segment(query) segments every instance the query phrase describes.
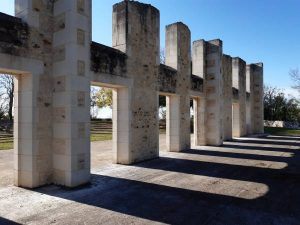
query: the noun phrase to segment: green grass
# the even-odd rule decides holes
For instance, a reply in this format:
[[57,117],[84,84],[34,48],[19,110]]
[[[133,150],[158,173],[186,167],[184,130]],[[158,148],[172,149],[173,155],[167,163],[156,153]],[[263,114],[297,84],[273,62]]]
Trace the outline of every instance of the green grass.
[[11,140],[13,139],[9,140],[6,142],[0,142],[0,150],[6,150],[13,149],[13,140]]
[[99,133],[97,134],[91,133],[91,142],[97,141],[101,141],[110,140],[112,139],[112,133]]
[[[91,142],[97,141],[101,141],[112,140],[112,123],[111,121],[103,120],[94,120],[96,121],[91,121]],[[8,134],[4,132],[0,132],[0,150],[6,150],[13,149],[13,136],[12,134]]]
[[265,127],[264,129],[266,134],[267,133],[268,133],[272,135],[276,135],[289,136],[300,136],[300,129],[281,128],[275,127]]

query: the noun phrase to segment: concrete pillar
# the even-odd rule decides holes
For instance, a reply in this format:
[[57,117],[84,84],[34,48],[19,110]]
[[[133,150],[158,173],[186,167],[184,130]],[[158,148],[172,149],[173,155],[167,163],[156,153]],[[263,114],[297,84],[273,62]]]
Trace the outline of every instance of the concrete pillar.
[[259,134],[260,133],[264,133],[264,122],[263,124],[264,116],[263,95],[263,65],[262,63],[259,63],[255,64],[250,64],[253,69],[253,75],[250,82],[251,84],[251,89],[250,91],[252,96],[251,101],[251,107],[252,125],[253,133]]
[[224,101],[223,90],[222,65],[222,57],[223,53],[222,48],[222,40],[212,40],[205,43],[206,52],[205,68],[205,78],[204,83],[206,99],[206,144],[211,145],[217,146],[222,145],[223,141],[223,105]]
[[169,125],[171,129],[167,133],[167,149],[170,151],[181,151],[186,149],[190,149],[190,97],[188,91],[190,89],[191,65],[191,36],[189,28],[184,23],[177,23],[166,26],[166,55],[165,53],[166,60],[166,65],[171,67],[177,70],[177,78],[176,95],[172,95],[168,96],[169,114],[167,118],[169,123],[175,123]]
[[172,96],[168,95],[167,97],[166,95],[166,110],[167,108],[166,115],[166,142],[167,150],[170,151],[179,151],[181,147],[180,144],[180,134],[181,136],[180,129],[180,119],[179,121],[180,113],[180,96],[176,95],[172,95]]
[[[129,144],[128,148],[114,150],[119,152],[122,151],[122,158],[116,160],[118,163],[129,164],[141,161],[155,158],[159,156],[159,137],[157,77],[158,77],[160,60],[159,62],[160,41],[159,37],[160,25],[160,20],[159,11],[150,5],[131,1],[124,1],[113,6],[113,47],[122,51],[127,54],[127,75],[133,80],[133,84],[132,88],[128,90],[130,126],[128,132],[128,136],[124,137]],[[120,141],[122,139],[113,139]]]
[[240,137],[240,113],[239,104],[235,102],[232,105],[232,136],[235,137]]
[[53,141],[52,145],[53,149],[53,175],[54,183],[71,187],[77,186],[88,182],[90,177],[90,79],[89,75],[90,67],[90,54],[91,32],[91,0],[78,0],[74,1],[64,0],[54,1],[54,7],[53,11],[54,19],[53,50],[53,70],[54,82],[53,105]]
[[227,55],[223,55],[222,61],[223,81],[223,95],[224,99],[223,108],[223,134],[224,140],[231,140],[232,138],[232,59],[231,57]]
[[[238,121],[234,118],[233,117],[233,121],[238,123],[238,125],[234,125],[233,128],[233,132],[235,137],[240,137],[245,136],[247,132],[246,125],[246,62],[239,58],[233,58],[232,63],[233,83],[233,87],[237,88],[238,90],[238,103],[233,108],[235,111],[237,107],[239,111]],[[234,117],[236,114],[234,111],[233,115]]]
[[112,117],[113,121],[113,151],[114,163],[127,164],[129,159],[131,158],[130,151],[130,122],[131,122],[130,107],[131,99],[130,89],[126,87],[121,88],[113,89],[113,113]]
[[[197,146],[202,145],[206,145],[205,128],[206,127],[205,122],[205,102],[206,102],[204,98],[194,98],[193,100],[194,112],[194,145]],[[205,41],[201,40],[199,41],[195,41],[193,42],[192,53],[192,74],[196,76],[200,77],[204,79],[205,71]]]
[[194,144],[195,146],[206,145],[205,130],[205,99],[203,98],[193,98],[194,114]]
[[252,128],[252,123],[251,106],[251,98],[254,96],[252,95],[251,94],[251,86],[253,85],[251,82],[253,74],[253,69],[251,65],[247,65],[246,70],[246,121],[247,131],[247,135],[249,135],[253,133]]
[[52,54],[51,56],[52,30],[51,24],[52,18],[52,3],[50,2],[27,0],[15,0],[15,11],[16,17],[22,18],[30,27],[29,43],[28,48],[30,52],[30,58],[35,58],[31,62],[30,69],[27,74],[16,75],[15,94],[15,109],[14,134],[15,148],[14,152],[15,158],[15,185],[19,186],[32,188],[47,184],[52,182],[52,105]]

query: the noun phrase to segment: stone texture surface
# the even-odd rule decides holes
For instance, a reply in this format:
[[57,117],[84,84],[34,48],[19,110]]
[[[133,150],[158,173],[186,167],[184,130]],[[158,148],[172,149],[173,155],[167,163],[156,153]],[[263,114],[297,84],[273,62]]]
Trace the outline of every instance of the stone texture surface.
[[166,130],[167,138],[167,146],[170,151],[179,151],[191,148],[190,147],[190,139],[189,135],[190,131],[190,97],[186,91],[190,89],[191,81],[191,36],[189,28],[181,22],[169,25],[166,28],[166,51],[165,55],[166,61],[166,65],[171,67],[177,70],[176,94],[167,96],[167,132]]
[[233,87],[237,89],[238,91],[238,98],[236,103],[234,104],[233,109],[233,136],[237,137],[241,137],[246,135],[247,134],[246,113],[246,63],[240,58],[233,58],[232,63],[232,65]]
[[251,80],[252,86],[251,84],[250,90],[252,94],[251,103],[251,114],[253,119],[252,122],[252,128],[253,133],[262,133],[264,132],[263,119],[262,120],[264,112],[263,107],[263,66],[262,62],[257,64],[252,64],[252,65],[254,72],[252,77]]
[[224,54],[222,59],[223,83],[224,87],[223,90],[224,101],[223,106],[223,136],[224,140],[231,140],[232,138],[232,97],[233,99],[232,90],[232,58],[229,56]]

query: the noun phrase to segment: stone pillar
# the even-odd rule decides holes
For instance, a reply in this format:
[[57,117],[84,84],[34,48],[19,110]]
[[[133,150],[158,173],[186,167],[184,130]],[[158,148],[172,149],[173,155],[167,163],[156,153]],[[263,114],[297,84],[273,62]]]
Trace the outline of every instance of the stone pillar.
[[214,40],[206,42],[205,46],[206,50],[205,73],[205,78],[204,83],[206,99],[206,144],[211,145],[217,146],[222,145],[223,141],[223,104],[224,100],[223,91],[222,65],[222,57],[223,53],[222,48],[222,40]]
[[[206,145],[205,128],[205,102],[206,102],[204,98],[194,98],[193,100],[194,112],[194,145],[197,146],[202,145]],[[204,79],[205,71],[205,42],[204,40],[200,40],[198,41],[194,41],[193,43],[192,54],[192,74],[201,78]]]
[[[238,105],[234,107],[238,107],[239,113],[238,125],[236,126],[237,130],[234,130],[234,136],[236,137],[240,137],[245,136],[247,132],[246,125],[246,62],[239,58],[233,58],[232,63],[232,71],[234,79],[233,85],[235,88],[237,84],[238,94]],[[236,84],[236,77],[238,81]],[[232,120],[236,121],[235,119]]]
[[14,139],[15,145],[14,149],[15,163],[15,185],[19,186],[32,188],[47,184],[52,182],[52,150],[51,146],[52,136],[52,63],[51,47],[52,40],[52,3],[50,2],[27,0],[15,0],[15,11],[16,17],[22,18],[29,26],[29,35],[28,46],[30,57],[32,60],[28,73],[16,76],[15,93],[15,104]]
[[[125,141],[129,146],[123,149],[114,149],[118,151],[117,156],[122,155],[121,159],[115,159],[118,163],[129,164],[141,161],[155,158],[159,156],[159,135],[158,112],[158,96],[157,79],[159,71],[159,52],[160,45],[159,41],[160,21],[159,11],[150,5],[131,1],[124,1],[113,6],[113,47],[122,51],[127,54],[127,74],[133,81],[133,86],[128,91],[130,127],[125,138],[124,136]],[[121,138],[117,141],[121,143]],[[122,154],[118,153],[122,150]]]
[[251,65],[253,69],[253,75],[251,78],[251,89],[250,91],[252,96],[251,101],[251,105],[252,125],[253,133],[259,134],[260,133],[264,133],[264,122],[263,124],[264,116],[263,95],[263,63],[259,63],[257,64],[253,64]]
[[251,81],[253,79],[251,78],[253,75],[253,68],[251,65],[247,65],[246,70],[246,117],[247,135],[254,133],[252,131],[252,121],[251,108],[251,104],[252,100],[250,99],[254,96],[252,95],[251,94],[251,86],[253,85]]
[[112,117],[113,121],[113,151],[114,163],[127,164],[129,159],[131,158],[130,151],[130,141],[129,137],[130,131],[130,124],[131,120],[130,109],[131,98],[130,89],[127,87],[123,87],[121,88],[113,89],[113,113]]
[[223,108],[223,134],[224,140],[231,140],[232,138],[232,59],[231,57],[227,55],[223,55],[222,61],[222,65],[223,69],[222,68],[223,74],[223,95],[224,99]]
[[195,146],[206,145],[205,130],[205,99],[203,98],[195,98],[193,99],[194,113],[194,144]]
[[73,1],[65,0],[55,1],[53,10],[54,18],[53,51],[53,74],[54,78],[53,109],[53,141],[52,145],[53,149],[53,175],[54,183],[71,187],[77,186],[88,182],[90,177],[90,93],[90,79],[89,75],[90,67],[91,20],[91,0],[79,0]]
[[180,99],[179,95],[170,95],[166,96],[166,110],[167,108],[166,115],[166,147],[168,151],[180,151],[181,147],[180,146],[180,134],[181,136],[180,129],[180,118],[179,120],[180,114]]
[[189,28],[184,23],[176,23],[167,26],[166,29],[166,65],[171,67],[177,70],[177,78],[176,95],[172,95],[168,96],[168,117],[169,123],[174,123],[167,126],[170,128],[167,133],[167,149],[170,151],[181,151],[186,149],[190,149],[190,98],[188,90],[190,89],[191,69],[191,36]]

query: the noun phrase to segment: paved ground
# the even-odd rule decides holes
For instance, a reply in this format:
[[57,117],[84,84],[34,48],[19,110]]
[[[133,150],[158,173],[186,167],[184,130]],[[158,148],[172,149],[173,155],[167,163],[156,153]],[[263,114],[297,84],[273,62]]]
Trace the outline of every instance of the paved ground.
[[[7,184],[0,188],[0,224],[11,223],[22,224],[151,224],[160,223],[175,224],[238,225],[257,224],[265,225],[270,224],[279,225],[300,224],[300,138],[290,137],[278,137],[271,136],[263,138],[245,138],[226,143],[221,147],[199,147],[180,153],[172,153],[161,151],[161,158],[130,166],[114,165],[110,163],[110,142],[92,143],[92,181],[90,185],[74,190],[69,190],[54,186],[50,186],[32,190],[28,190],[7,185],[9,178],[2,179]],[[12,155],[10,151],[1,151],[0,156],[1,177],[10,175],[2,169],[13,165],[9,161]]]

